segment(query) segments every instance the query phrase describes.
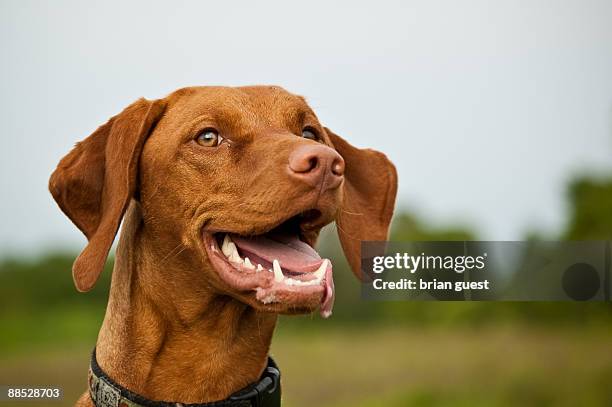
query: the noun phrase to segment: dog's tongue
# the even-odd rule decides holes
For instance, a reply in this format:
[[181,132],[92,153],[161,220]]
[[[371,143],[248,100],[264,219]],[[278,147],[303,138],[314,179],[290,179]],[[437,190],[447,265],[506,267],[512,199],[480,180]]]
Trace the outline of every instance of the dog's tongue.
[[312,247],[300,240],[296,235],[284,234],[275,234],[261,235],[253,237],[242,237],[238,235],[232,235],[231,238],[239,249],[247,256],[260,258],[270,263],[277,259],[283,269],[296,272],[308,272],[313,271],[321,264],[321,257]]
[[[298,272],[312,272],[319,268],[323,261],[318,253],[310,246],[302,241],[295,235],[279,233],[267,233],[269,234],[252,237],[244,237],[237,235],[232,235],[231,238],[242,253],[242,255],[261,264],[262,260],[267,262],[271,265],[274,260],[278,260],[283,271]],[[332,272],[332,265],[328,261],[324,282],[325,291],[321,301],[320,312],[324,318],[330,317],[334,301],[334,286]]]

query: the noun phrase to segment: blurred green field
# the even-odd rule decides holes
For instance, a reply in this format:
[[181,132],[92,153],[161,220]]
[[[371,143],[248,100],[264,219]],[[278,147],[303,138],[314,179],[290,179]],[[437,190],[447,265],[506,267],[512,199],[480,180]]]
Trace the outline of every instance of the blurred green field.
[[[612,332],[606,329],[572,330],[512,326],[493,328],[422,329],[399,326],[341,327],[329,320],[327,326],[316,325],[316,330],[281,323],[273,344],[273,354],[282,367],[285,405],[290,407],[323,406],[606,406],[612,405]],[[0,383],[33,383],[61,385],[65,391],[65,399],[52,405],[70,406],[85,388],[86,373],[91,342],[73,346],[59,345],[41,351],[4,355],[0,368]],[[12,405],[35,405],[21,402]]]
[[[347,270],[337,278],[338,299],[332,319],[323,320],[316,316],[282,317],[273,341],[273,353],[283,370],[284,399],[286,406],[588,406],[612,406],[612,310],[608,303],[539,303],[413,302],[371,303],[360,300],[358,286]],[[65,400],[48,405],[71,405],[84,389],[89,355],[103,317],[110,272],[106,274],[92,293],[76,294],[70,278],[71,255],[54,255],[27,262],[11,260],[0,264],[0,327],[0,383],[19,385],[60,385],[65,391]],[[44,404],[17,402],[15,406]]]
[[[610,303],[507,303],[473,302],[368,302],[361,300],[358,285],[344,261],[332,227],[323,236],[320,249],[323,256],[333,259],[337,294],[333,318],[324,321],[317,316],[281,317],[273,343],[273,354],[282,368],[285,406],[362,406],[612,406],[612,307]],[[59,385],[66,391],[64,401],[45,404],[53,406],[70,406],[85,389],[88,359],[104,314],[112,266],[112,258],[95,289],[85,294],[76,293],[69,270],[77,253],[63,252],[34,257],[6,257],[0,261],[0,384],[19,385]],[[570,189],[570,212],[565,230],[558,236],[546,236],[536,231],[530,234],[531,239],[612,239],[612,180],[598,181],[583,179],[575,182]],[[471,228],[455,225],[431,226],[410,212],[401,211],[395,218],[392,240],[471,240],[479,238]],[[0,406],[46,405],[42,403],[0,402]]]

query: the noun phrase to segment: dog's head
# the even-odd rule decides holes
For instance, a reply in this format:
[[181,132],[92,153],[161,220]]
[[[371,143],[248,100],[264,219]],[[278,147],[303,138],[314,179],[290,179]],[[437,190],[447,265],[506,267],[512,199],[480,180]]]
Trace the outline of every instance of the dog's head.
[[203,279],[218,292],[230,295],[256,308],[274,312],[308,312],[320,307],[323,316],[329,315],[333,302],[332,263],[318,255],[314,248],[320,229],[335,220],[342,247],[354,273],[360,277],[360,244],[362,240],[386,240],[398,183],[395,168],[383,153],[354,147],[322,125],[302,97],[291,94],[277,86],[238,87],[198,87],[181,89],[163,99],[152,101],[140,99],[112,118],[74,148],[60,163],[50,179],[50,190],[62,210],[88,238],[88,244],[73,265],[73,275],[77,290],[88,291],[98,278],[127,207],[133,198],[140,203],[143,230],[188,248],[198,269],[190,278]]

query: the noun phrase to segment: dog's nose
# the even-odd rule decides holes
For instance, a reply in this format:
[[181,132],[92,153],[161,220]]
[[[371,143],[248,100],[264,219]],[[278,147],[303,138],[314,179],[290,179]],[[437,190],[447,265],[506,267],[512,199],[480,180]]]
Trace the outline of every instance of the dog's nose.
[[290,154],[289,159],[289,167],[291,175],[314,187],[324,183],[323,188],[330,189],[338,187],[342,181],[345,168],[345,164],[343,159],[336,151],[329,147],[322,145],[305,145],[299,147]]

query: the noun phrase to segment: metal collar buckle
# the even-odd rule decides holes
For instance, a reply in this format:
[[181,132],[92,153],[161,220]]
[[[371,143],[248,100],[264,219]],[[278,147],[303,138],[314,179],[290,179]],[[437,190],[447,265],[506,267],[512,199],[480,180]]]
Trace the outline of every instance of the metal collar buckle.
[[264,371],[262,379],[250,389],[250,390],[243,394],[232,396],[231,395],[230,400],[250,400],[253,407],[280,407],[280,397],[281,393],[280,388],[280,372],[276,367],[268,366]]

